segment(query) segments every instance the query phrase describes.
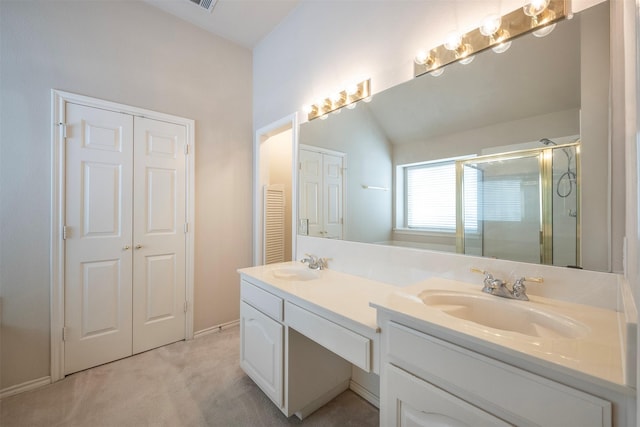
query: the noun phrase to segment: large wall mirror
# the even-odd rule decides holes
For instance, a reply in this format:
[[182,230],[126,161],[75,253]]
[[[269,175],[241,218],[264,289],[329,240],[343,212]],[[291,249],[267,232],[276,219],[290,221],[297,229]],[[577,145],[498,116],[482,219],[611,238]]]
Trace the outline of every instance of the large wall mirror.
[[[481,187],[476,180],[473,184],[492,204],[477,215],[486,235],[506,237],[505,242],[487,242],[466,240],[469,254],[606,271],[610,270],[609,183],[609,5],[607,1],[576,14],[573,19],[560,22],[552,33],[541,39],[530,34],[515,39],[510,49],[503,53],[481,52],[469,65],[451,64],[440,77],[424,75],[375,95],[371,101],[301,125],[299,137],[298,233],[311,236],[461,253],[459,207],[456,212],[455,199],[460,200],[460,188],[456,189],[456,161],[479,171],[479,162],[469,162],[472,158],[494,159],[490,166],[484,163],[478,179],[492,182]],[[545,258],[519,258],[514,254],[527,245],[540,246],[543,233],[548,237]],[[533,238],[508,222],[527,217],[534,218]],[[529,163],[509,161],[511,157],[522,159],[517,153],[530,153]],[[427,174],[427,185],[416,185],[418,175]],[[547,158],[552,166],[543,166],[540,158]],[[552,177],[545,185],[540,174]],[[544,202],[554,209],[542,211]],[[439,209],[448,212],[441,215],[433,214]],[[427,220],[419,211],[428,210]],[[548,194],[540,196],[546,184]],[[488,188],[498,189],[492,196]]]

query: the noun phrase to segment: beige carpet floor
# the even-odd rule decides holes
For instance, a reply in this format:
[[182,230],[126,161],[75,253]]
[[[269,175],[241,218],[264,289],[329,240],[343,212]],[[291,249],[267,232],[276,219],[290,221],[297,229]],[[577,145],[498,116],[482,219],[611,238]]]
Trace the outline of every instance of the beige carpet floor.
[[378,410],[351,391],[347,391],[301,422],[296,416],[287,419],[243,372],[239,366],[239,327],[234,327],[186,342],[180,342],[74,374],[54,384],[0,400],[0,423],[1,427],[26,426],[237,426],[285,426],[294,425],[317,426],[378,426]]

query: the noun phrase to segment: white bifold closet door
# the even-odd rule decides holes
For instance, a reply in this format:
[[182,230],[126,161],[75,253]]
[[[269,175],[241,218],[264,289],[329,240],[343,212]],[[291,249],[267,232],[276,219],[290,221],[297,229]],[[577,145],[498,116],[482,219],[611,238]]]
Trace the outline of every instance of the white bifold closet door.
[[300,168],[299,201],[299,218],[307,221],[307,232],[309,236],[339,239],[343,239],[343,200],[344,184],[343,167],[344,155],[324,153],[303,149],[299,149]]
[[75,104],[68,103],[66,109],[67,133],[66,143],[65,224],[65,375],[185,338],[185,302],[186,298],[185,235],[186,209],[185,144],[186,130],[183,126]]

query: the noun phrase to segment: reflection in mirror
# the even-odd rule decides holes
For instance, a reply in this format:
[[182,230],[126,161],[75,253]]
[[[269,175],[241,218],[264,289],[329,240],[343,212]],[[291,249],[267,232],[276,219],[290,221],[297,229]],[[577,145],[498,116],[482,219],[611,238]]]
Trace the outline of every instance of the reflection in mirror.
[[[577,196],[580,190],[578,176],[578,144],[557,147],[547,147],[495,155],[481,156],[456,162],[457,172],[457,252],[467,254],[519,261],[564,266],[576,266],[579,260],[579,240],[580,213]],[[556,146],[555,142],[545,138],[541,144]]]
[[300,164],[299,173],[299,233],[310,236],[337,239],[343,239],[344,181],[346,176],[344,172],[346,168],[346,157],[345,153],[308,146],[300,145],[299,150],[299,160]]
[[[455,201],[455,160],[522,150],[550,148],[554,162],[553,195],[550,199],[553,231],[542,226],[544,218],[539,217],[537,232],[548,238],[552,261],[541,261],[539,250],[525,261],[574,266],[607,271],[609,230],[607,223],[608,177],[608,99],[597,94],[607,94],[609,70],[607,44],[609,4],[603,3],[576,14],[574,19],[561,22],[549,36],[542,38],[527,35],[514,40],[510,49],[502,55],[487,51],[477,55],[473,63],[466,66],[452,63],[441,77],[422,76],[375,95],[370,103],[358,103],[357,108],[330,115],[326,121],[315,120],[300,126],[299,142],[309,147],[343,153],[349,164],[343,168],[342,217],[342,239],[359,242],[398,245],[435,250],[457,251],[455,205],[442,225],[413,223],[411,200],[415,194],[408,179],[426,165],[450,164],[449,181],[438,181],[432,170],[426,189],[440,189]],[[509,231],[509,243],[492,244],[495,248],[473,253],[508,259],[512,247],[526,245],[517,231]],[[299,217],[299,232],[305,231],[302,223],[313,225],[314,218],[308,211]],[[579,139],[580,143],[580,166],[573,149],[554,147],[573,143]],[[580,167],[583,172],[579,189],[576,179],[568,177]],[[438,200],[433,196],[425,206],[433,214]],[[541,200],[536,204],[523,206],[528,211],[541,211]],[[329,207],[319,203],[313,206],[319,212],[326,212]],[[572,197],[559,197],[569,190]]]

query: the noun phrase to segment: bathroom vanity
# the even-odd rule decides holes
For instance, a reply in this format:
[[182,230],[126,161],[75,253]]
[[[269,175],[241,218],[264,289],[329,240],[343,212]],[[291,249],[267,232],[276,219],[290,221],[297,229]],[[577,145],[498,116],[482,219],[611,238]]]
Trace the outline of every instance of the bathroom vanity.
[[240,363],[242,368],[286,416],[296,415],[301,419],[349,388],[353,364],[365,372],[379,374],[380,330],[377,325],[375,309],[369,306],[370,301],[382,302],[396,287],[331,270],[312,270],[300,263],[293,262],[241,269],[241,297],[240,318],[241,338]]
[[604,309],[533,296],[530,302],[503,299],[481,293],[479,286],[438,278],[432,278],[423,282],[394,292],[383,304],[375,304],[382,332],[381,355],[381,425],[433,425],[436,421],[459,425],[575,426],[596,426],[631,425],[626,410],[633,407],[634,391],[625,385],[624,364],[625,356],[621,340],[622,328],[627,327],[622,313]]
[[241,367],[287,417],[293,414],[303,418],[349,387],[353,366],[380,379],[379,390],[370,390],[371,394],[379,397],[381,426],[477,425],[562,426],[631,426],[635,421],[635,390],[627,385],[633,376],[624,370],[630,354],[625,351],[626,329],[635,327],[622,312],[535,296],[529,302],[510,300],[481,293],[482,284],[432,277],[410,286],[400,287],[332,270],[310,270],[299,261],[241,269]]

